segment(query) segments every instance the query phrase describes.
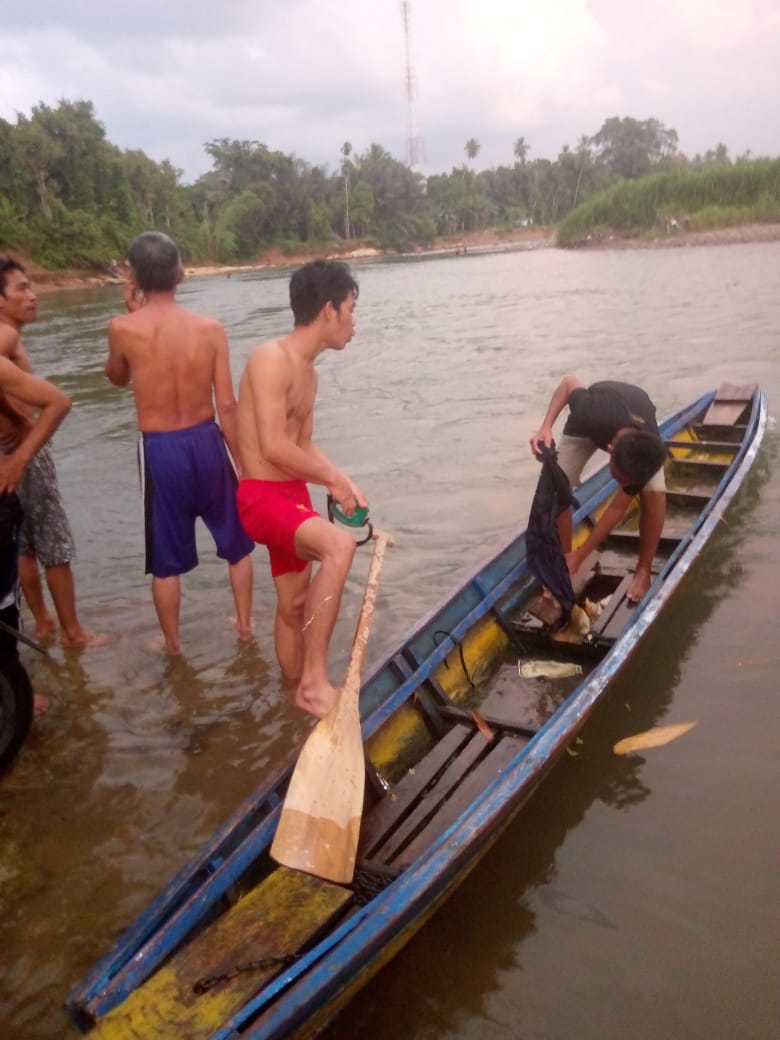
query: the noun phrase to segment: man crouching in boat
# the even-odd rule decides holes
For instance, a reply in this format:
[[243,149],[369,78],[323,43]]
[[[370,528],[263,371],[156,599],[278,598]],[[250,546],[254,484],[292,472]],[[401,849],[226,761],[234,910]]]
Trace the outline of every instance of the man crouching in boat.
[[[324,350],[342,351],[353,337],[358,287],[346,264],[336,261],[317,260],[304,265],[291,276],[289,291],[294,330],[253,349],[240,382],[238,406],[238,441],[244,468],[237,495],[240,520],[249,536],[268,549],[277,598],[274,632],[276,654],[287,686],[294,693],[296,706],[323,718],[337,702],[338,692],[327,679],[327,656],[344,586],[355,552],[355,539],[324,519],[313,509],[307,483],[323,485],[348,517],[369,504],[359,489],[313,442],[313,418],[317,389],[316,360]],[[316,561],[320,565],[312,577],[312,563]]]
[[537,455],[541,444],[549,446],[553,443],[553,424],[567,404],[569,412],[558,447],[558,462],[574,488],[579,485],[583,468],[597,449],[610,453],[610,472],[619,485],[617,492],[581,547],[572,552],[572,510],[566,510],[558,519],[559,536],[571,575],[575,574],[585,559],[607,536],[626,514],[633,498],[640,494],[639,557],[633,581],[627,593],[628,602],[639,603],[650,587],[652,562],[659,543],[665,518],[666,500],[664,465],[667,453],[655,419],[655,406],[645,391],[631,384],[612,381],[597,382],[587,387],[575,376],[565,376],[554,392],[541,426],[530,439],[531,451]]

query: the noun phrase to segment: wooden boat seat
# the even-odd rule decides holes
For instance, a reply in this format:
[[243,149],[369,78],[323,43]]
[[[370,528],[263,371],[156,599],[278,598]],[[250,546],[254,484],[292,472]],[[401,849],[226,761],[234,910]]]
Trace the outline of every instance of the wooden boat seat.
[[634,576],[633,571],[626,574],[610,597],[601,614],[591,625],[591,636],[600,641],[612,642],[619,637],[632,615],[636,605],[628,603],[626,596]]
[[[286,867],[279,867],[181,950],[116,1008],[109,1012],[89,1035],[96,1040],[124,1040],[135,1037],[152,1037],[156,1040],[206,1040],[247,1002],[263,985],[304,948],[342,911],[353,897],[351,890]],[[205,992],[199,992],[198,985],[205,986]]]
[[[634,547],[638,546],[640,535],[639,530],[625,529],[614,529],[607,537],[607,546],[614,545],[630,545]],[[673,550],[681,541],[684,531],[679,534],[665,527],[660,538],[658,548],[667,551]]]
[[720,477],[728,468],[730,461],[694,458],[672,458],[668,464],[667,473],[673,479],[678,476],[682,478],[686,477],[703,475]]
[[721,425],[719,426],[732,426],[740,419],[750,403],[757,388],[757,384],[753,384],[742,386],[731,384],[723,384],[718,390],[702,421],[703,426]]
[[688,507],[692,509],[699,510],[703,504],[710,500],[710,493],[704,489],[698,490],[694,488],[687,489],[667,488],[666,495],[667,505],[671,505],[684,508]]
[[394,785],[392,797],[381,801],[363,821],[359,851],[360,861],[401,868],[411,863],[447,829],[523,747],[530,738],[507,734],[498,735],[491,741],[473,727],[455,724],[436,744],[428,755]]
[[697,454],[714,453],[728,453],[733,456],[739,445],[733,441],[725,440],[713,440],[710,436],[705,440],[666,440],[666,447],[673,450],[686,450],[691,451]]

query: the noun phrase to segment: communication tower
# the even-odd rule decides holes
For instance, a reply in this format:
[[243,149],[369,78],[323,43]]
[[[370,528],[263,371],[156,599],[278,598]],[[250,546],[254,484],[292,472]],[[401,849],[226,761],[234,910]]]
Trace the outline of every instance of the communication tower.
[[417,93],[415,72],[412,54],[411,25],[411,0],[401,0],[401,9],[404,29],[405,49],[405,87],[407,102],[407,121],[408,163],[412,169],[421,162],[424,157],[423,138],[416,133],[415,110],[415,101]]

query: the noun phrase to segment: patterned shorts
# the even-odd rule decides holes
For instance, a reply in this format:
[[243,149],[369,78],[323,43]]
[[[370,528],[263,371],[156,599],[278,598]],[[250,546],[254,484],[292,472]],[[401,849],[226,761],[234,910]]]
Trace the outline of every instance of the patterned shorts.
[[75,557],[75,546],[71,530],[59,492],[54,462],[48,446],[43,446],[29,463],[16,491],[25,514],[21,529],[20,552],[34,553],[44,568],[70,563]]

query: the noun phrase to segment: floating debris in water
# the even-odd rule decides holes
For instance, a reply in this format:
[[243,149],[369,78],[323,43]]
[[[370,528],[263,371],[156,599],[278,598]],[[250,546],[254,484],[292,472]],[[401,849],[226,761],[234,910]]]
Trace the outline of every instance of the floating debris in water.
[[562,678],[582,674],[582,666],[573,662],[569,662],[546,660],[527,660],[518,662],[518,672],[524,678]]
[[613,748],[615,754],[621,755],[644,749],[663,745],[677,738],[687,732],[695,726],[695,722],[657,727],[624,739],[616,743]]

